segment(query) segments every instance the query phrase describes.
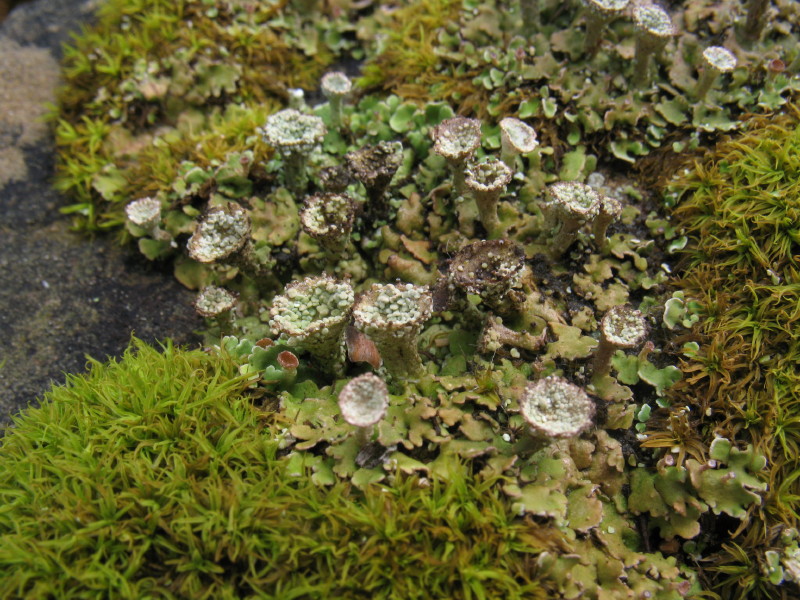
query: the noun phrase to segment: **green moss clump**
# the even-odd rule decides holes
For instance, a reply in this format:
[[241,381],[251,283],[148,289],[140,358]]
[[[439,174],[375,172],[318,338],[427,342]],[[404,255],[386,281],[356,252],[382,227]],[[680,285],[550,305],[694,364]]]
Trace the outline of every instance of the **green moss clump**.
[[538,581],[535,556],[558,545],[558,536],[512,514],[494,477],[480,481],[455,462],[446,482],[399,476],[392,487],[369,486],[363,493],[343,483],[325,489],[287,469],[273,412],[255,405],[247,390],[251,378],[240,376],[232,359],[166,346],[161,352],[136,340],[121,360],[103,364],[94,361],[88,375],[70,376],[66,385],[52,388],[39,407],[26,410],[5,435],[0,456],[0,596],[35,598],[236,598],[259,597],[288,598],[358,597],[397,598],[547,598],[547,583]]
[[[462,6],[460,0],[424,0],[406,4],[386,17],[385,29],[388,33],[388,39],[382,50],[365,66],[359,84],[367,89],[379,87],[386,91],[392,91],[405,98],[424,101],[432,97],[451,100],[453,92],[474,93],[477,89],[465,78],[455,78],[441,69],[440,58],[435,52],[439,31],[451,24],[457,24]],[[451,81],[456,88],[443,93],[442,88],[447,86]]]
[[719,145],[702,162],[670,186],[679,203],[675,212],[689,239],[685,253],[687,267],[678,285],[699,304],[700,322],[695,328],[696,341],[686,347],[682,369],[686,377],[669,392],[674,406],[651,420],[646,447],[680,448],[681,453],[702,458],[716,436],[723,435],[752,445],[768,457],[769,491],[762,506],[749,509],[749,527],[739,529],[717,558],[717,583],[729,598],[768,598],[787,597],[770,582],[765,552],[781,547],[779,540],[785,527],[796,527],[800,519],[800,401],[800,378],[797,367],[800,357],[800,257],[797,252],[800,187],[800,113],[795,106],[788,114],[751,120],[744,135]]

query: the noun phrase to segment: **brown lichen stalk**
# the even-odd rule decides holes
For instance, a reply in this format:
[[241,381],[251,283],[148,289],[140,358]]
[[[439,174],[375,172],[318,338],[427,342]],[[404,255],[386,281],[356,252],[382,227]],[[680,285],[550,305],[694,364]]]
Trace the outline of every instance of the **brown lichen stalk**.
[[340,376],[344,374],[346,358],[345,343],[345,330],[349,322],[354,300],[354,292],[349,283],[336,280],[326,274],[293,282],[286,286],[283,294],[275,297],[270,312],[270,327],[275,333],[286,337],[290,343],[310,353],[324,371],[335,376]]
[[600,325],[600,340],[593,361],[592,375],[594,379],[607,375],[610,370],[612,358],[617,349],[633,349],[643,341],[647,331],[644,318],[639,311],[626,306],[616,306],[605,313]]
[[649,71],[653,56],[662,50],[667,43],[675,34],[675,29],[672,23],[670,15],[663,9],[655,5],[649,4],[643,4],[635,7],[633,13],[636,32],[636,40],[633,81],[635,85],[641,86],[649,81]]
[[371,373],[367,373],[353,379],[344,386],[338,396],[338,402],[343,418],[347,423],[356,428],[356,436],[361,447],[368,443],[374,427],[384,416],[388,407],[389,393],[385,382],[379,377]]
[[770,4],[769,0],[749,0],[747,4],[747,14],[745,23],[741,33],[744,41],[751,44],[757,42],[760,38],[764,27],[766,23],[766,14]]
[[622,211],[622,205],[618,200],[604,195],[600,195],[597,214],[592,223],[592,231],[596,245],[602,253],[607,254],[609,250],[609,241],[607,235],[608,228],[620,215]]
[[192,259],[205,264],[224,264],[234,266],[255,280],[259,286],[273,285],[275,277],[269,269],[258,261],[250,236],[251,226],[247,210],[235,202],[230,202],[223,206],[211,208],[199,223],[187,244],[189,255]]
[[538,139],[535,130],[530,126],[519,119],[512,117],[505,117],[499,122],[501,137],[501,158],[506,165],[513,171],[515,170],[515,160],[517,155],[522,154],[527,154],[533,152],[539,145]]
[[343,258],[343,253],[350,244],[350,239],[356,211],[355,200],[346,194],[329,193],[312,196],[306,199],[304,208],[300,213],[300,222],[303,229],[309,236],[316,240],[323,249],[330,261],[334,262]]
[[230,332],[233,321],[233,316],[232,312],[235,306],[237,299],[237,294],[216,286],[211,285],[203,288],[195,298],[194,305],[196,312],[202,317],[215,320],[220,329],[220,338]]
[[360,149],[346,154],[346,160],[350,171],[354,178],[363,184],[366,190],[368,199],[367,208],[367,213],[374,218],[386,218],[388,211],[388,204],[386,200],[386,190],[402,162],[403,157],[402,146],[400,142],[382,142],[375,145],[366,146]]
[[703,51],[703,62],[699,78],[693,94],[696,99],[702,100],[713,86],[721,74],[733,71],[737,64],[736,56],[731,52],[723,47],[719,46],[711,46]]
[[508,347],[535,352],[539,350],[545,344],[547,331],[546,327],[540,335],[535,336],[526,331],[516,331],[509,328],[504,325],[501,318],[490,314],[487,318],[478,340],[477,349],[479,353],[495,353],[503,347]]
[[584,53],[591,56],[595,55],[600,46],[605,28],[611,21],[622,14],[624,10],[629,4],[629,0],[583,0],[585,11],[586,30],[584,42]]
[[558,182],[548,187],[549,203],[544,207],[547,213],[548,223],[559,222],[559,229],[550,244],[549,255],[554,259],[559,258],[577,238],[579,231],[584,224],[592,222],[597,215],[600,199],[599,195],[589,186],[578,182]]
[[462,117],[455,117],[445,120],[431,130],[430,135],[434,142],[433,151],[445,158],[453,173],[453,187],[456,195],[460,196],[464,194],[466,189],[465,178],[465,170],[467,162],[471,159],[481,142],[481,129],[479,120]]
[[284,162],[284,174],[286,186],[294,193],[302,193],[306,190],[308,182],[308,175],[306,170],[307,158],[316,145],[320,143],[327,132],[323,122],[319,117],[304,114],[297,110],[289,108],[270,115],[261,131],[265,142],[274,147],[280,154]]
[[520,413],[530,428],[531,435],[520,439],[516,446],[517,453],[528,454],[542,445],[555,440],[576,437],[592,425],[595,411],[595,404],[582,389],[559,376],[552,375],[538,381],[527,384],[520,400]]
[[329,101],[330,118],[331,126],[335,129],[339,129],[342,121],[342,106],[344,98],[350,93],[352,87],[352,83],[344,73],[338,72],[330,72],[323,77],[321,81],[321,89],[323,93]]
[[527,36],[536,32],[540,26],[540,0],[519,0],[520,4],[520,15],[522,19],[522,33]]

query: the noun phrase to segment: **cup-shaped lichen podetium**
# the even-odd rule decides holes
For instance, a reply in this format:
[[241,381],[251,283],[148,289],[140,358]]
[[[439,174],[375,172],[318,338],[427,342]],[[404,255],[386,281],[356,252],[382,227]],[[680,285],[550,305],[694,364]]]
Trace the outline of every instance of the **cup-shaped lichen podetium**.
[[384,416],[388,407],[389,395],[386,383],[379,377],[371,373],[367,373],[353,379],[344,386],[338,395],[338,404],[344,420],[349,424],[357,428],[357,434],[361,446],[365,445],[368,441],[374,425],[378,423]]
[[349,322],[354,300],[354,292],[349,283],[337,280],[327,275],[307,277],[308,278],[288,284],[282,294],[274,298],[270,312],[270,327],[273,332],[285,336],[290,344],[308,352],[323,371],[336,376],[344,375],[346,357],[345,344],[345,329]]
[[675,34],[675,29],[672,23],[670,15],[662,8],[653,4],[642,4],[634,7],[633,12],[634,24],[636,32],[636,40],[633,81],[635,85],[640,86],[646,83],[649,79],[649,74],[651,58],[662,49]]
[[217,263],[229,264],[237,267],[258,281],[264,274],[265,269],[257,262],[250,237],[250,221],[247,211],[238,203],[230,202],[223,206],[211,208],[197,226],[186,246],[191,258],[204,264]]
[[453,186],[456,194],[460,196],[465,193],[465,164],[470,160],[481,143],[481,125],[480,120],[462,117],[454,117],[445,120],[431,129],[430,135],[434,143],[433,151],[445,158],[453,173]]
[[209,285],[200,290],[194,302],[194,306],[197,313],[201,316],[206,318],[215,319],[220,329],[220,336],[226,335],[229,331],[232,320],[232,312],[237,300],[237,294],[220,287]]
[[468,294],[478,295],[486,306],[503,316],[512,315],[520,310],[526,298],[520,289],[526,268],[524,251],[521,246],[509,240],[491,240],[475,242],[464,247],[456,254],[450,266],[450,278],[453,284]]
[[368,196],[367,213],[377,218],[383,218],[387,217],[388,207],[385,198],[385,192],[394,175],[402,163],[403,157],[403,148],[401,142],[388,142],[382,141],[375,145],[367,146],[349,153],[345,157],[350,171],[354,178],[364,185]]
[[424,368],[417,349],[419,334],[425,322],[430,318],[432,310],[432,300],[430,291],[426,288],[410,284],[373,284],[358,299],[353,311],[355,326],[369,337],[375,344],[382,358],[385,370],[389,376],[396,378],[418,377],[424,373]]
[[609,249],[609,241],[607,235],[608,226],[619,217],[622,211],[622,204],[617,200],[608,196],[603,195],[599,195],[598,212],[592,224],[592,232],[595,240],[595,244],[602,253],[607,253]]
[[624,10],[629,4],[629,0],[583,0],[583,4],[585,8],[585,13],[586,29],[584,43],[584,53],[591,56],[595,54],[600,46],[604,29],[611,21],[622,14]]
[[307,234],[318,242],[331,259],[343,259],[342,253],[348,245],[350,240],[356,209],[355,201],[347,194],[327,193],[308,197],[305,201],[305,205],[300,214],[300,222],[303,229]]
[[520,413],[529,426],[534,436],[543,439],[559,439],[575,437],[592,425],[596,405],[581,388],[558,376],[552,375],[543,379],[527,384],[520,400]]
[[477,205],[481,222],[491,239],[496,239],[504,234],[498,217],[497,210],[500,197],[505,190],[512,177],[512,170],[502,161],[492,156],[483,161],[469,166],[466,170],[465,183],[472,193]]
[[515,157],[519,154],[527,154],[534,151],[538,147],[539,143],[535,130],[530,126],[518,119],[513,117],[505,117],[499,123],[501,135],[501,158],[506,165],[513,171],[515,167]]
[[524,37],[530,37],[540,29],[540,0],[519,0],[521,21],[522,28],[521,32]]
[[145,197],[133,201],[126,206],[126,215],[129,221],[134,225],[145,231],[149,237],[155,240],[168,242],[172,241],[172,236],[160,227],[161,221],[161,203],[158,199],[150,197]]
[[580,228],[586,223],[593,221],[597,214],[601,197],[590,186],[577,182],[559,182],[548,186],[549,201],[545,207],[549,223],[559,223],[559,230],[550,245],[549,252],[551,258],[556,259],[560,257],[576,239]]
[[352,90],[352,84],[349,78],[343,72],[330,72],[323,76],[321,83],[321,88],[323,95],[329,100],[330,119],[330,123],[333,128],[337,129],[341,126],[342,106],[344,97]]
[[733,71],[737,64],[737,58],[732,52],[721,46],[712,46],[702,51],[703,63],[698,81],[693,94],[696,99],[702,100],[714,84],[719,75]]
[[610,369],[612,356],[618,349],[631,349],[636,347],[644,340],[647,331],[644,318],[640,311],[627,306],[616,306],[607,311],[600,322],[600,340],[594,356],[592,371],[592,377],[597,378],[607,375]]
[[741,32],[741,37],[743,42],[748,45],[757,42],[760,38],[767,21],[767,12],[771,3],[769,0],[747,0],[747,14],[745,22]]
[[261,131],[265,142],[275,148],[280,154],[284,161],[284,174],[287,187],[294,193],[301,193],[305,191],[308,181],[308,176],[306,170],[307,157],[316,145],[320,143],[327,132],[322,119],[316,116],[304,114],[297,110],[289,108],[270,115]]

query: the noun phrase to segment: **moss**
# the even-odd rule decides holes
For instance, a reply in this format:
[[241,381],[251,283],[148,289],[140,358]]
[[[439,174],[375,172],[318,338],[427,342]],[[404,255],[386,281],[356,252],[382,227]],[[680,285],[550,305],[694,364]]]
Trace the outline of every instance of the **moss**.
[[800,113],[794,107],[788,114],[750,120],[744,134],[717,146],[689,172],[669,186],[680,198],[675,212],[690,239],[685,251],[687,266],[678,285],[699,303],[700,322],[696,328],[696,343],[680,366],[687,377],[670,392],[674,402],[671,412],[654,421],[648,447],[678,446],[692,456],[703,455],[716,435],[732,436],[757,447],[769,460],[769,492],[762,507],[749,513],[750,524],[746,531],[740,530],[718,557],[717,575],[713,579],[728,597],[770,598],[789,593],[772,587],[761,565],[766,564],[763,552],[777,543],[775,535],[785,526],[796,526],[800,517],[800,497],[797,479],[800,467],[800,381],[796,368],[800,355],[800,337],[797,333],[800,280],[800,267],[796,251],[800,164]]
[[508,509],[495,479],[476,480],[465,467],[454,464],[447,482],[400,476],[392,487],[371,487],[362,493],[342,483],[320,490],[309,477],[294,477],[281,453],[275,412],[261,406],[247,393],[250,377],[239,375],[235,364],[228,358],[166,346],[160,351],[135,340],[122,359],[105,364],[93,362],[87,376],[70,376],[66,385],[52,388],[39,407],[22,412],[0,447],[0,592],[3,596],[77,598],[97,597],[142,598],[349,597],[406,598],[547,597],[548,582],[537,574],[532,559],[559,541],[547,538],[532,521],[515,518]]
[[420,102],[430,100],[438,100],[452,104],[454,100],[469,96],[480,95],[480,90],[469,81],[470,76],[456,78],[441,69],[441,59],[436,53],[439,32],[448,26],[457,26],[462,5],[461,0],[424,0],[408,3],[388,15],[381,25],[389,34],[382,51],[364,66],[359,85],[368,90],[377,89],[398,94],[402,97]]

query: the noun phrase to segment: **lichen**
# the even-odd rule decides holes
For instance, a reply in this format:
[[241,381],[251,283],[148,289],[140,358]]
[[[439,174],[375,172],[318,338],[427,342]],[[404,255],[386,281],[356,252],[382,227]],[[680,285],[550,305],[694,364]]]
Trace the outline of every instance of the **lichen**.
[[[537,537],[526,572],[551,597],[680,597],[731,584],[733,573],[749,575],[754,593],[769,596],[793,566],[792,540],[779,541],[776,523],[794,524],[794,436],[792,398],[793,246],[792,190],[774,182],[796,180],[790,152],[745,138],[755,149],[742,159],[735,141],[719,159],[697,167],[676,153],[713,143],[720,133],[746,127],[741,114],[781,107],[799,86],[774,63],[766,76],[756,51],[787,64],[797,59],[795,8],[780,3],[762,47],[748,49],[734,44],[734,28],[717,4],[674,6],[666,19],[652,6],[660,40],[670,50],[642,65],[652,84],[637,89],[632,61],[636,34],[630,11],[605,23],[601,41],[583,46],[590,11],[542,2],[542,19],[525,20],[517,3],[427,0],[398,7],[325,5],[317,22],[291,4],[256,8],[257,19],[236,5],[207,2],[206,10],[238,19],[247,34],[270,37],[277,62],[306,55],[301,94],[283,66],[253,81],[256,66],[242,54],[125,58],[123,72],[100,78],[105,89],[82,113],[64,104],[64,120],[77,132],[64,148],[98,153],[68,181],[93,197],[75,210],[113,227],[125,204],[146,194],[160,202],[162,225],[179,247],[147,245],[141,231],[127,227],[149,259],[175,260],[177,277],[191,287],[222,285],[239,295],[231,337],[209,328],[207,347],[234,360],[252,396],[280,426],[280,462],[295,476],[333,490],[343,482],[358,490],[392,490],[410,478],[432,487],[457,480],[461,465],[498,495],[498,504]],[[526,392],[554,381],[582,391],[576,405],[551,404],[580,423],[566,438],[539,447],[530,440]],[[233,211],[249,222],[244,258],[205,264],[189,260],[182,244],[219,211]],[[303,183],[291,177],[292,157],[273,153],[258,131],[287,102],[291,114],[329,127],[304,148]],[[371,369],[387,377],[389,397],[379,420],[355,433],[338,402],[341,393]],[[362,77],[335,119],[334,98],[317,94],[319,67],[333,57],[366,61]],[[695,100],[702,51],[711,39],[726,41],[739,63],[720,87]],[[495,179],[502,182],[490,217],[478,198]],[[527,144],[509,157],[508,119]],[[662,203],[656,184],[675,174],[674,195]],[[207,30],[227,22],[207,23],[194,4],[184,9]],[[330,346],[304,344],[316,334],[331,334]],[[789,146],[787,134],[754,122]],[[518,36],[520,21],[533,31],[527,39]],[[467,173],[476,198],[464,195]],[[132,118],[148,105],[140,128]],[[632,171],[623,163],[647,155]],[[728,541],[731,519],[742,524]],[[327,292],[331,281],[347,298]],[[677,273],[680,291],[667,285]],[[688,256],[684,274],[677,255]]]

